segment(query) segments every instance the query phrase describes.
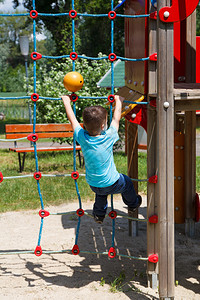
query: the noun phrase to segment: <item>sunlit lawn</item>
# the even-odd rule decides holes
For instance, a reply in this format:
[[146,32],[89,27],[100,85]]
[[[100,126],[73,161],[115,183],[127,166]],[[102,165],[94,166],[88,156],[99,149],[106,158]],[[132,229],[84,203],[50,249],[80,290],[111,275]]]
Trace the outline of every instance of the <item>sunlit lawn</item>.
[[[40,208],[40,198],[38,192],[38,187],[37,182],[32,176],[27,178],[5,179],[0,185],[0,190],[1,194],[0,201],[0,212],[15,210],[30,209]],[[43,176],[40,181],[41,194],[45,206],[52,205],[57,205],[73,201],[78,201],[74,180],[70,176],[66,177],[45,177]],[[68,174],[70,175],[73,170],[73,156],[72,152],[38,152],[39,169],[42,174]],[[7,149],[0,149],[0,170],[4,177],[16,176],[20,176],[17,153],[11,152]],[[81,176],[77,181],[82,201],[94,201],[94,195],[86,182],[85,177]],[[119,172],[122,173],[127,174],[127,158],[123,152],[116,152],[114,155],[116,165]],[[147,160],[146,153],[139,152],[139,159],[138,167],[139,171],[139,179],[143,179],[147,178]],[[27,153],[24,172],[21,175],[32,174],[35,172],[35,161],[33,153]],[[196,178],[197,188],[197,192],[200,192],[200,157],[197,157],[197,173]],[[147,182],[139,183],[139,192],[147,192]],[[77,171],[81,174],[85,174],[85,169],[79,167],[78,157],[77,160]]]
[[[38,187],[37,182],[32,176],[27,178],[5,179],[0,185],[1,196],[0,207],[0,212],[11,210],[32,209],[40,207],[40,198],[38,194]],[[74,180],[70,177],[45,177],[43,176],[40,181],[41,192],[43,201],[45,206],[50,205],[57,205],[71,201],[78,201]],[[73,157],[72,152],[47,152],[43,153],[38,153],[39,168],[42,174],[70,174],[73,170]],[[0,170],[4,177],[17,176],[22,175],[17,171],[19,170],[18,161],[18,157],[16,153],[10,152],[6,149],[0,149]],[[81,197],[83,201],[94,201],[94,195],[86,182],[85,177],[80,176],[78,180],[78,185]],[[115,160],[117,168],[119,172],[127,174],[127,157],[121,152],[117,152],[115,155]],[[33,174],[35,171],[35,161],[33,153],[27,153],[23,175],[28,174]],[[146,166],[146,154],[141,153],[139,160],[142,166]],[[140,178],[146,178],[146,167],[143,167],[139,173]],[[81,174],[85,173],[85,169],[79,167],[78,158],[77,159],[77,171]],[[140,190],[146,191],[146,182],[139,185]]]

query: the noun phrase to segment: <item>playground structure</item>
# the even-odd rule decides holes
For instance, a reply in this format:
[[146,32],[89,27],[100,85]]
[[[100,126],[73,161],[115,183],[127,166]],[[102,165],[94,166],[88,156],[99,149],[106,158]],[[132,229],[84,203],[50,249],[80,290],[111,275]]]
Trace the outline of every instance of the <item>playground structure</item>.
[[[200,106],[200,93],[199,86],[195,79],[196,75],[196,64],[195,53],[196,35],[195,30],[196,26],[195,11],[198,1],[184,1],[185,6],[174,0],[171,7],[169,0],[157,0],[157,10],[154,1],[148,1],[126,0],[125,5],[125,15],[117,15],[114,9],[114,1],[111,1],[111,11],[102,17],[109,17],[111,22],[111,53],[106,57],[111,63],[111,94],[107,97],[110,103],[110,113],[112,117],[112,106],[114,101],[113,68],[114,61],[118,58],[126,61],[126,87],[122,88],[118,93],[131,99],[125,101],[125,105],[133,105],[126,115],[129,122],[128,127],[127,149],[128,155],[128,175],[132,178],[137,178],[137,128],[134,123],[142,125],[147,131],[148,141],[147,145],[148,153],[148,201],[147,236],[148,240],[147,249],[148,258],[138,258],[148,261],[148,283],[154,288],[158,286],[158,275],[160,299],[174,299],[174,216],[177,212],[177,222],[185,222],[186,234],[194,235],[194,219],[199,220],[199,202],[196,194],[195,179],[196,172],[195,163],[195,136],[196,122],[200,121],[195,115]],[[44,218],[49,216],[49,212],[44,209],[43,201],[39,181],[42,175],[38,169],[37,146],[38,137],[35,132],[36,120],[36,106],[39,98],[46,98],[37,94],[36,77],[36,61],[43,58],[53,58],[36,52],[36,17],[43,14],[37,12],[35,2],[33,1],[33,9],[30,13],[33,23],[34,51],[31,55],[34,68],[34,94],[26,97],[34,102],[34,116],[33,133],[27,137],[34,145],[36,168],[34,175],[36,180],[41,203],[41,209],[39,213],[41,221],[38,243],[35,251],[28,251],[38,256],[49,251],[43,251],[40,244]],[[119,57],[114,53],[113,42],[114,23],[118,17],[125,17],[125,58]],[[76,212],[79,216],[75,244],[73,249],[60,251],[62,253],[87,253],[87,251],[80,251],[78,245],[78,236],[81,219],[84,213],[78,188],[78,177],[82,175],[76,171],[76,161],[74,152],[74,171],[71,175],[74,180],[79,202],[79,208]],[[116,215],[113,204],[113,199],[111,195],[111,211],[109,215],[113,223],[112,244],[108,253],[101,253],[113,258],[117,255],[114,246],[115,219]],[[73,63],[73,71],[75,71],[75,62],[77,58],[85,58],[75,52],[75,42],[73,38],[72,53],[58,58],[70,57]],[[83,15],[75,11],[74,1],[72,0],[72,10],[68,13],[62,14],[70,17],[72,21],[72,29],[74,38],[74,18]],[[181,153],[182,161],[176,164],[176,155],[174,169],[174,153],[177,149]],[[72,93],[73,108],[75,112],[78,96]],[[175,138],[181,136],[180,145],[178,140],[174,150],[174,130],[182,134],[175,133]],[[0,182],[9,178],[0,173]],[[181,192],[185,185],[185,196],[183,199]],[[174,175],[182,180],[174,182]],[[185,170],[178,169],[184,162]],[[185,145],[181,144],[184,135]],[[60,99],[52,97],[52,101]],[[30,16],[26,13],[21,16]],[[173,41],[175,35],[175,48]],[[82,16],[87,17],[87,13]],[[135,186],[137,190],[137,180]]]
[[[147,251],[159,254],[159,263],[155,265],[148,263],[149,285],[156,286],[159,275],[159,289],[161,299],[173,299],[174,295],[174,223],[185,223],[185,231],[188,236],[195,236],[195,221],[199,222],[199,197],[196,193],[196,126],[199,126],[199,114],[195,112],[200,109],[199,71],[196,67],[199,60],[199,39],[196,35],[196,18],[195,9],[199,1],[172,1],[172,6],[170,1],[159,0],[155,9],[154,2],[128,1],[126,5],[125,15],[134,11],[142,14],[150,13],[150,20],[136,19],[133,25],[132,19],[125,19],[125,57],[138,57],[142,55],[151,57],[148,63],[126,62],[126,91],[122,90],[122,96],[128,89],[136,91],[147,97],[149,104],[143,111],[147,111],[147,129],[140,119],[134,117],[138,113],[133,109],[128,114],[128,120],[144,127],[147,131],[148,167],[148,176],[158,174],[158,183],[154,185],[148,182],[148,215],[154,213],[158,215],[158,224],[148,224],[148,231],[147,236],[148,240]],[[132,138],[133,130],[137,133],[137,127],[133,128],[129,124],[128,139],[128,147],[129,164],[134,164],[134,160],[137,161],[137,148]],[[132,175],[130,170],[129,175],[137,176],[136,171]]]

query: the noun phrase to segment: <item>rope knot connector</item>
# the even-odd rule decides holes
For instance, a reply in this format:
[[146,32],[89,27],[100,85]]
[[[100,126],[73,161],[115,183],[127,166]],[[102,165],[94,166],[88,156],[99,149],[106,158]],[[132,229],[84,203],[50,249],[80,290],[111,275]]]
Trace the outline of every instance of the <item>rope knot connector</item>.
[[41,256],[42,254],[42,250],[41,246],[37,246],[34,252],[35,255],[37,256]]
[[109,258],[114,258],[116,256],[116,252],[114,247],[111,247],[109,250],[108,254]]
[[114,211],[110,211],[109,213],[109,217],[112,219],[115,219],[117,216],[117,212],[113,210]]
[[28,140],[34,142],[36,142],[38,139],[38,135],[35,133],[31,133],[33,134],[29,134],[27,137]]
[[78,245],[75,244],[72,250],[72,254],[77,255],[81,252],[80,251]]

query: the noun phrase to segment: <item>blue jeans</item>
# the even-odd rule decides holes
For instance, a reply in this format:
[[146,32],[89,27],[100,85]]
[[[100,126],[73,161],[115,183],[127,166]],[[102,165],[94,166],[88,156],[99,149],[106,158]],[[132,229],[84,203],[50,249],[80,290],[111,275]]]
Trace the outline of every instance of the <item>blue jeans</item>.
[[123,202],[129,207],[133,208],[137,207],[138,202],[137,195],[134,188],[133,184],[130,178],[124,174],[120,174],[120,178],[112,185],[104,188],[105,187],[97,187],[89,186],[96,195],[95,198],[95,202],[93,208],[93,214],[97,215],[98,216],[103,216],[106,214],[107,206],[108,206],[107,201],[107,196],[110,194],[121,194],[122,196]]

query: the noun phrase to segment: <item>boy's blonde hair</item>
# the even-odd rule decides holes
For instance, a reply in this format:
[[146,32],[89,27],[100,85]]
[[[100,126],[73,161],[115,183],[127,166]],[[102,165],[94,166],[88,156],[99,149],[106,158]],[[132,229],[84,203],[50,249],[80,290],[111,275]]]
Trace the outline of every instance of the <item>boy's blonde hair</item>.
[[99,105],[94,106],[86,107],[83,111],[83,122],[85,127],[89,134],[89,135],[93,136],[97,135],[101,133],[101,126],[106,122],[107,116],[107,110],[101,106]]

